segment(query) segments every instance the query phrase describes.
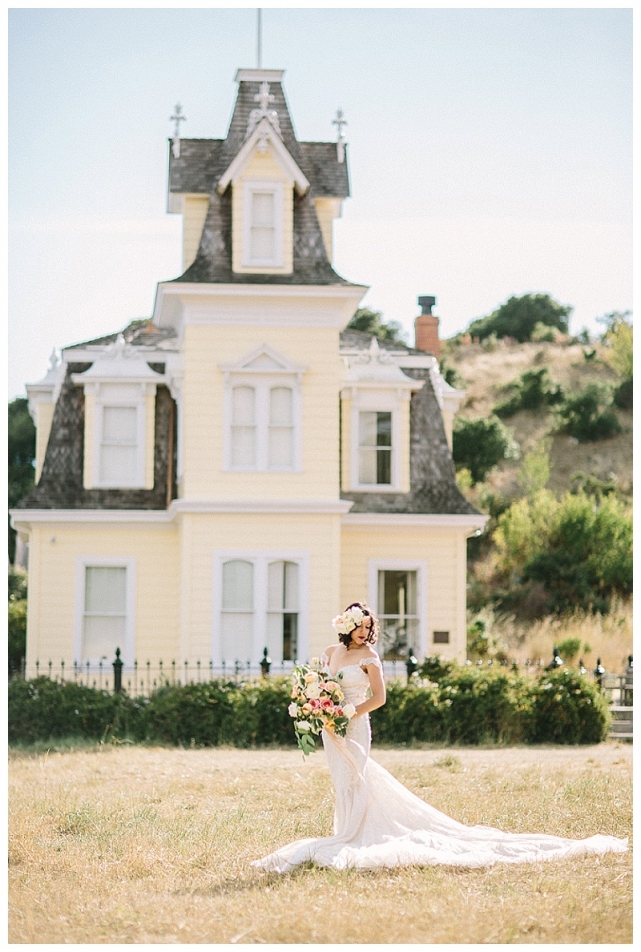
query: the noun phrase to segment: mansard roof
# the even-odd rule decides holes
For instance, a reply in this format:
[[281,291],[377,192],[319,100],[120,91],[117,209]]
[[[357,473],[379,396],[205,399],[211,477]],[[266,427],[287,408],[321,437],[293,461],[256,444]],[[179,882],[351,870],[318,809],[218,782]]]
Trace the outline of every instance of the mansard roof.
[[209,195],[210,201],[196,258],[191,265],[175,282],[250,284],[321,285],[350,283],[334,271],[328,258],[314,203],[314,197],[345,197],[350,193],[346,161],[339,163],[335,143],[299,143],[296,137],[281,82],[269,81],[269,92],[274,98],[269,107],[277,113],[280,136],[283,145],[311,185],[304,195],[295,194],[293,224],[293,270],[291,274],[237,274],[232,269],[231,240],[232,236],[231,189],[227,188],[221,196],[217,191],[217,186],[245,143],[251,113],[256,107],[256,97],[260,88],[260,81],[240,78],[236,100],[226,140],[180,140],[180,157],[174,158],[171,148],[169,162],[169,191]]
[[133,321],[122,330],[97,338],[73,344],[63,348],[65,352],[81,349],[107,346],[116,342],[119,335],[123,335],[125,343],[133,346],[152,349],[159,348],[164,350],[177,349],[178,343],[175,328],[159,328],[149,319]]

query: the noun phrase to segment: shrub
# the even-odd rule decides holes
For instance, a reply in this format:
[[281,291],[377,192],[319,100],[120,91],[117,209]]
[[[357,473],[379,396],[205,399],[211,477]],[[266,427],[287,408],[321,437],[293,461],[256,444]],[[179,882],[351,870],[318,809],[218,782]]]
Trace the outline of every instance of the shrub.
[[520,297],[512,296],[490,315],[472,322],[469,326],[468,330],[472,337],[476,337],[482,340],[494,333],[499,338],[507,336],[514,338],[521,343],[531,340],[534,329],[539,325],[556,328],[566,335],[568,328],[568,321],[573,307],[560,304],[547,294],[527,294]]
[[20,671],[21,666],[26,650],[26,635],[27,603],[26,599],[11,599],[8,604],[8,663],[10,672]]
[[9,743],[29,743],[63,737],[79,737],[99,739],[109,736],[121,738],[128,737],[139,740],[144,738],[144,701],[131,699],[125,694],[115,694],[69,682],[60,683],[41,676],[32,680],[13,679],[9,684],[8,696]]
[[[128,697],[70,683],[61,684],[43,676],[31,681],[13,680],[9,686],[9,743],[30,743],[74,737],[98,740],[108,738],[204,746],[229,745],[245,747],[273,744],[295,746],[295,735],[287,709],[290,698],[290,682],[285,677],[242,684],[219,681],[161,688],[148,699]],[[417,742],[479,743],[488,742],[512,743],[519,741],[570,743],[594,743],[605,738],[608,724],[607,704],[594,685],[577,674],[562,671],[546,674],[535,682],[503,668],[482,669],[443,661],[439,681],[389,682],[386,705],[372,713],[372,726],[376,741],[398,744]]]
[[569,637],[559,642],[556,646],[562,659],[566,661],[572,661],[581,649],[583,639],[575,637]]
[[528,691],[531,704],[530,714],[525,723],[525,738],[532,743],[592,744],[606,739],[610,722],[608,703],[595,684],[566,668],[544,674],[531,683]]
[[633,376],[633,326],[629,319],[630,312],[614,312],[599,319],[601,323],[606,323],[606,330],[602,336],[602,341],[606,346],[605,359],[615,372],[625,381],[631,381]]
[[612,402],[612,390],[606,385],[592,382],[576,394],[567,396],[557,410],[558,418],[557,431],[575,438],[581,443],[592,442],[611,438],[622,430],[615,412],[609,408]]
[[633,410],[633,381],[632,378],[625,380],[614,390],[613,401],[618,408],[626,410]]
[[510,387],[516,391],[510,399],[496,406],[494,412],[500,417],[509,417],[522,410],[537,411],[560,403],[563,399],[563,391],[561,387],[553,382],[546,367],[536,370],[526,371]]
[[502,460],[518,458],[518,446],[507,429],[497,417],[493,416],[473,420],[457,419],[454,426],[453,437],[453,458],[457,469],[464,467],[468,469],[474,483],[482,481],[490,470]]

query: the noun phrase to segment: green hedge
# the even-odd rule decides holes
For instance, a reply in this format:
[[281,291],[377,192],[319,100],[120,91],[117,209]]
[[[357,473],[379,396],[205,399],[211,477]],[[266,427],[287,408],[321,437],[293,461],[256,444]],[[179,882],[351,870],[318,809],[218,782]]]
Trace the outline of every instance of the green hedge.
[[[293,746],[297,743],[287,709],[290,699],[290,679],[276,678],[239,684],[220,680],[158,689],[150,698],[131,698],[69,683],[61,684],[42,677],[31,681],[13,680],[9,686],[9,742],[13,744],[52,740],[71,736],[92,739],[126,739],[190,746],[230,745],[244,748],[274,744]],[[440,673],[438,681],[414,680],[409,685],[400,681],[387,684],[387,705],[371,713],[374,742],[396,744],[427,743],[596,743],[606,738],[609,725],[608,703],[593,683],[567,669],[527,678],[501,668],[483,669],[472,666],[455,666]]]

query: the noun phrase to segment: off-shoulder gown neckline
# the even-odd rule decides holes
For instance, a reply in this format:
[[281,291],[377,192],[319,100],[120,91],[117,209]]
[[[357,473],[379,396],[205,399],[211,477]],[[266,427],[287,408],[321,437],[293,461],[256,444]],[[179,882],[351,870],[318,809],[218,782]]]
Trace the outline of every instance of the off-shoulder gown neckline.
[[[322,737],[328,765],[336,794],[333,835],[296,840],[253,862],[254,867],[283,874],[306,862],[338,869],[351,867],[364,868],[440,865],[467,867],[484,867],[498,862],[509,863],[531,862],[627,850],[627,840],[605,835],[595,835],[583,840],[574,840],[553,835],[506,832],[481,825],[467,826],[441,812],[411,792],[369,756],[371,738],[368,714],[353,718],[343,739],[324,731]],[[332,678],[342,673],[340,683],[346,700],[356,705],[366,699],[370,679],[359,662],[340,668]],[[380,667],[380,659],[371,660]]]

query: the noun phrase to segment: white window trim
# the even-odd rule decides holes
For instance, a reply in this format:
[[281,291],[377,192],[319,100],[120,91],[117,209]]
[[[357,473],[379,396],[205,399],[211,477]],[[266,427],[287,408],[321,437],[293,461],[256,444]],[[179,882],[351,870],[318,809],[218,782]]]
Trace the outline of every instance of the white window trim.
[[[242,266],[250,268],[284,268],[283,224],[284,210],[284,200],[283,183],[278,181],[262,180],[244,180],[243,185],[243,233]],[[251,258],[252,198],[253,192],[268,192],[274,194],[274,258]]]
[[[363,405],[360,401],[354,401],[351,410],[351,489],[363,492],[400,492],[402,488],[401,457],[401,442],[402,436],[401,411],[396,402],[383,401],[372,406]],[[360,412],[391,412],[392,416],[391,475],[391,484],[360,483]]]
[[[212,621],[212,641],[211,656],[214,667],[220,667],[223,662],[221,647],[222,641],[222,595],[223,563],[232,560],[244,560],[254,565],[254,597],[252,641],[253,647],[253,657],[249,659],[224,659],[227,666],[238,660],[243,666],[249,660],[252,667],[258,667],[267,641],[268,589],[268,563],[275,561],[287,561],[297,563],[299,567],[298,660],[307,660],[309,652],[309,552],[297,550],[217,550],[213,552]],[[293,666],[295,662],[284,662],[285,666]]]
[[419,644],[410,646],[417,652],[419,658],[424,658],[428,653],[428,566],[426,560],[386,560],[368,560],[368,602],[376,614],[378,614],[378,571],[415,571],[417,575],[417,599]]
[[[95,409],[93,443],[93,488],[130,488],[145,488],[146,426],[146,395],[151,394],[156,395],[156,385],[131,383],[125,380],[113,382],[117,385],[121,383],[123,387],[136,388],[135,398],[110,393],[97,384],[95,388]],[[127,483],[121,481],[111,482],[101,479],[101,453],[103,430],[103,414],[105,407],[136,408],[136,468],[134,480]]]
[[[135,658],[135,625],[137,558],[131,557],[77,556],[76,561],[76,576],[74,618],[74,660],[78,661],[86,669],[86,662],[89,661],[89,671],[99,671],[99,659],[86,659],[83,654],[84,617],[85,609],[85,586],[86,568],[103,567],[126,568],[126,607],[125,642],[121,647],[121,659],[124,663],[123,671],[133,671]],[[115,659],[111,658],[107,663],[109,665]],[[103,673],[105,668],[103,661]]]
[[[223,451],[223,470],[237,472],[302,472],[302,398],[300,382],[300,375],[266,370],[261,371],[230,373],[226,374],[226,381],[223,400],[224,426]],[[232,420],[233,416],[232,389],[239,386],[253,387],[256,391],[255,410],[256,447],[255,464],[251,466],[232,465]],[[286,387],[292,389],[292,466],[278,467],[269,465],[269,415],[270,411],[269,390],[276,387]]]

